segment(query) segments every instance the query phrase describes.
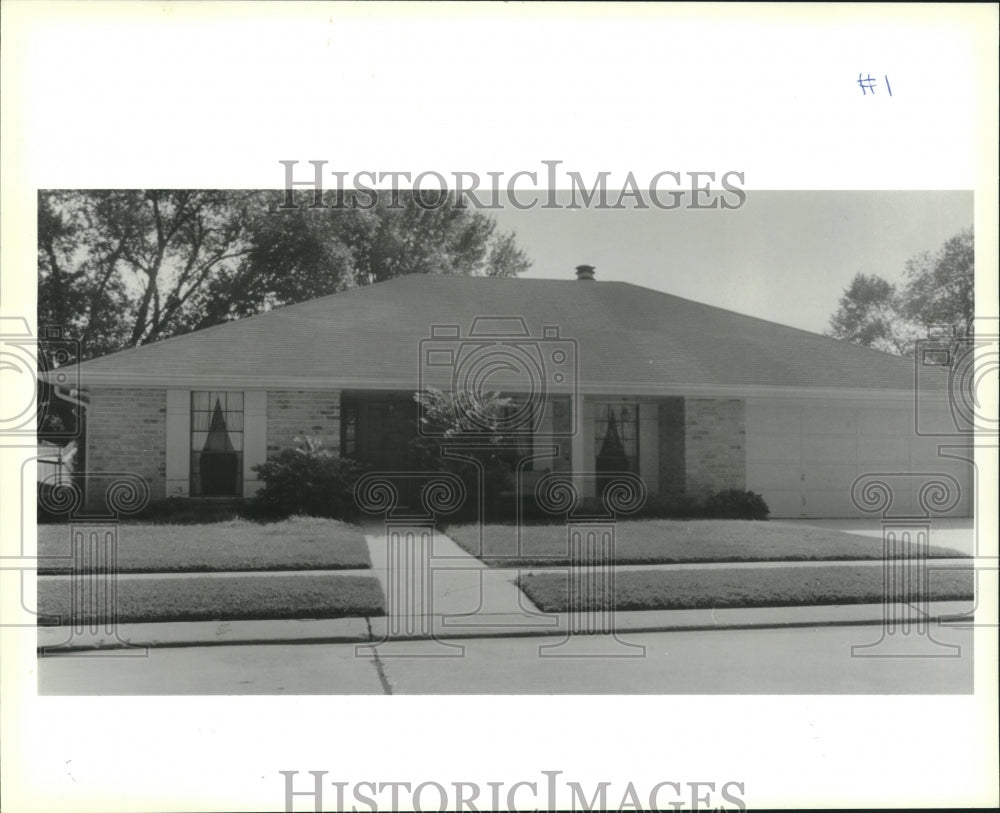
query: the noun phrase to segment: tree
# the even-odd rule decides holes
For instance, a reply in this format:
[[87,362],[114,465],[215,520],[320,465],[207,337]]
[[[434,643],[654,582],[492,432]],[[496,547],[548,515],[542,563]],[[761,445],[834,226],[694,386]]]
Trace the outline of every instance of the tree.
[[512,234],[497,234],[494,219],[456,204],[451,195],[432,208],[408,192],[382,193],[368,206],[353,206],[356,199],[347,194],[344,205],[326,209],[279,209],[285,193],[263,191],[139,190],[41,191],[38,210],[39,323],[62,325],[67,335],[80,341],[85,359],[354,287],[413,273],[514,276],[531,265]]
[[974,313],[974,241],[972,229],[966,229],[946,241],[937,253],[922,252],[906,262],[904,283],[901,289],[877,275],[857,274],[842,296],[837,310],[830,320],[828,335],[903,356],[912,356],[917,339],[924,336],[929,325],[950,325],[960,336],[970,330]]
[[898,314],[898,296],[895,286],[878,276],[858,273],[841,297],[838,310],[830,320],[829,335],[854,343],[901,355],[905,354],[909,333]]
[[268,212],[256,221],[247,258],[231,273],[222,274],[213,285],[212,303],[199,326],[205,326],[280,306],[410,274],[438,274],[476,276],[516,276],[532,265],[512,233],[497,234],[495,220],[456,203],[452,195],[434,207],[407,191],[379,193],[376,201],[346,194],[343,203],[332,208],[311,209],[305,196],[299,209],[281,209],[284,193],[269,197]]
[[234,267],[249,250],[248,229],[256,199],[249,193],[188,190],[101,190],[41,192],[39,196],[39,323],[62,325],[66,334],[80,342],[83,359],[161,339],[191,329],[206,306],[209,283],[228,268]]
[[949,239],[935,255],[925,252],[910,259],[906,265],[907,284],[901,295],[900,310],[910,320],[922,325],[952,325],[962,334],[969,328],[974,315],[974,237],[972,229],[966,229]]

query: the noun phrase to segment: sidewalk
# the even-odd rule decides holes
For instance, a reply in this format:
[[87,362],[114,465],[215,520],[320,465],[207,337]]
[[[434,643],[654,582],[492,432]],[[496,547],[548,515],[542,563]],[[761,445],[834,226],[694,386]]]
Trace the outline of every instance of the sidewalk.
[[[182,647],[223,645],[352,643],[376,644],[384,640],[387,622],[384,617],[310,620],[153,623],[118,625],[117,636],[103,632],[88,632],[73,637],[70,627],[38,627],[38,648],[57,654],[83,650],[122,649],[129,647]],[[619,612],[614,615],[615,631],[627,638],[627,633],[810,627],[882,624],[885,619],[883,604],[794,607],[744,608]],[[417,634],[392,636],[394,640],[419,640],[433,637],[443,641],[480,638],[567,636],[574,620],[570,614],[551,614],[550,626],[530,628],[511,617],[497,614],[479,616],[477,624],[456,625],[435,623],[432,636]],[[972,602],[931,602],[928,607],[928,621],[933,629],[941,619],[964,617],[962,623],[971,622]],[[914,612],[908,605],[892,605],[890,619],[899,624],[913,620]]]

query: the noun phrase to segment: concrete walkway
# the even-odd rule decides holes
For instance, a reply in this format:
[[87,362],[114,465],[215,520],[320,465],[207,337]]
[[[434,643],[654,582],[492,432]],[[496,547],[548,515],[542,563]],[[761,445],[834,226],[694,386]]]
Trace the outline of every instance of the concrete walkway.
[[385,525],[372,523],[363,528],[372,563],[372,570],[383,589],[386,599],[386,617],[370,619],[377,638],[450,637],[446,632],[453,634],[512,634],[524,631],[553,631],[559,627],[556,615],[542,613],[515,585],[516,571],[489,568],[442,533],[418,526],[394,525],[387,529]]

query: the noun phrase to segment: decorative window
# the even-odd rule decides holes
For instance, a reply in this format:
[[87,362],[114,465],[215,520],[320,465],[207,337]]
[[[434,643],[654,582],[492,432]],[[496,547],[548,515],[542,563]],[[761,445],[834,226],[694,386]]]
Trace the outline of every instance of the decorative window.
[[620,402],[596,403],[595,426],[596,471],[600,473],[633,472],[638,474],[638,405]]
[[244,419],[244,400],[242,392],[211,391],[207,392],[192,392],[191,411],[191,473],[190,480],[192,496],[241,496],[243,483]]

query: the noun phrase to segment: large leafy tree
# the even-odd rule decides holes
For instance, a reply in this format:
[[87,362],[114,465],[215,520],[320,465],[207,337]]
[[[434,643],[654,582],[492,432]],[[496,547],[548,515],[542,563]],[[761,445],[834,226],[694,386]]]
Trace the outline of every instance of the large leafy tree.
[[412,192],[380,192],[377,198],[346,195],[342,204],[331,208],[308,208],[308,198],[303,197],[301,209],[283,209],[284,194],[267,196],[266,212],[258,217],[252,228],[251,247],[243,262],[217,277],[212,286],[213,292],[200,327],[255,313],[268,308],[334,293],[355,286],[375,283],[410,274],[439,274],[481,276],[515,276],[531,266],[512,233],[498,233],[494,219],[456,204],[451,197],[437,201],[417,198]]
[[947,240],[936,253],[924,252],[907,261],[902,286],[897,286],[876,275],[857,274],[840,299],[838,310],[831,317],[828,332],[831,336],[900,355],[912,355],[917,339],[924,335],[929,325],[950,325],[961,335],[969,330],[974,314],[974,239],[972,229],[967,229]]
[[830,320],[830,334],[837,338],[888,352],[899,353],[905,348],[904,330],[898,313],[897,304],[898,295],[895,286],[878,276],[858,273],[853,279],[841,298],[838,310]]
[[407,192],[385,193],[354,207],[349,194],[342,205],[325,209],[281,209],[284,192],[174,190],[43,191],[39,196],[39,323],[63,325],[67,335],[80,340],[85,359],[353,287],[415,273],[514,276],[531,266],[512,234],[497,233],[495,220],[446,198],[431,204]]
[[154,190],[45,191],[39,194],[39,278],[38,323],[58,325],[81,344],[83,358],[159,340],[183,331],[197,323],[206,305],[210,283],[227,269],[236,266],[250,249],[249,226],[253,221],[254,195],[238,192]]
[[974,315],[974,237],[972,229],[967,229],[947,240],[936,254],[925,252],[910,259],[906,266],[907,283],[901,295],[900,308],[904,317],[923,325],[940,324],[953,325],[960,330],[967,330]]

